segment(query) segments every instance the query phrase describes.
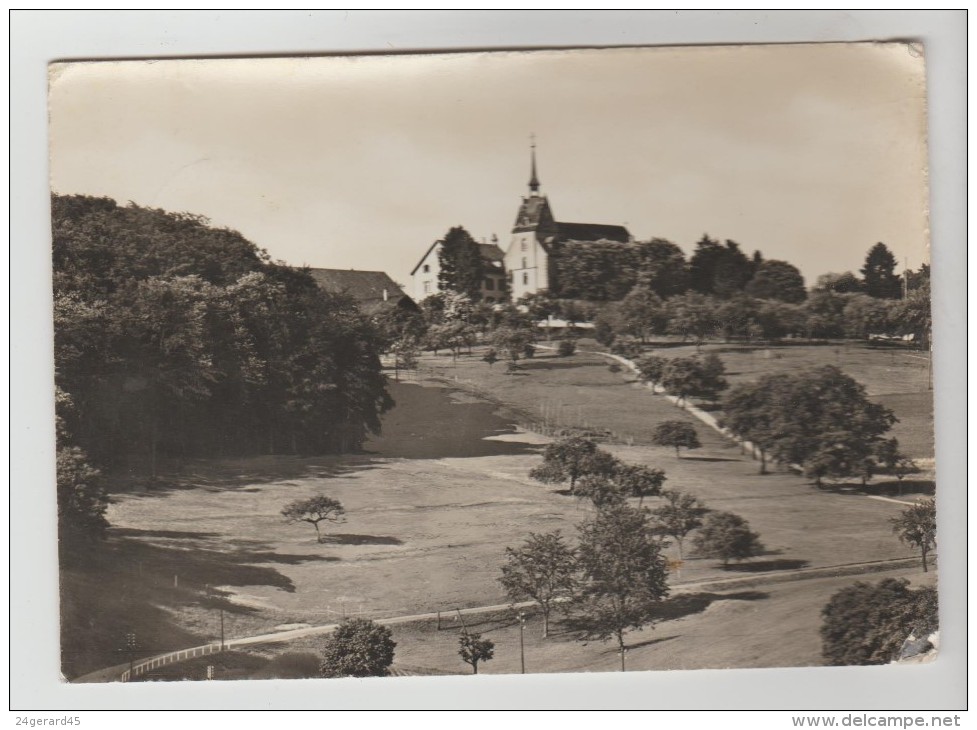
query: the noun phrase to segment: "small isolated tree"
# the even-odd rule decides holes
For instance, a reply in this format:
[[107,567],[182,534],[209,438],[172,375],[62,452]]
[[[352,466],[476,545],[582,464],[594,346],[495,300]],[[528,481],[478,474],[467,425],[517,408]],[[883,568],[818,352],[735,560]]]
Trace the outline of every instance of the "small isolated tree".
[[327,677],[357,677],[386,676],[393,661],[396,644],[389,628],[370,620],[359,618],[350,618],[344,620],[326,640],[323,650],[322,674]]
[[661,494],[661,489],[666,479],[665,471],[643,465],[620,465],[615,475],[615,480],[619,488],[625,495],[639,498],[639,507],[643,506],[643,498]]
[[494,348],[490,348],[481,359],[486,362],[491,366],[499,359],[496,351]]
[[481,634],[477,633],[470,633],[465,630],[459,638],[459,654],[464,661],[473,667],[473,674],[477,674],[479,662],[491,660],[494,655],[494,642],[488,639],[482,639]]
[[529,472],[530,477],[544,483],[557,484],[569,481],[571,492],[575,488],[577,480],[586,474],[609,476],[613,474],[618,462],[611,454],[598,448],[593,441],[577,436],[570,436],[547,445],[543,455],[544,462]]
[[899,516],[890,519],[893,531],[903,543],[921,551],[923,572],[928,572],[927,557],[930,550],[936,546],[936,507],[934,499],[927,499],[903,510]]
[[661,493],[666,502],[651,512],[653,523],[657,532],[675,539],[679,553],[679,559],[683,560],[683,542],[688,534],[702,525],[703,515],[708,511],[703,504],[693,495],[676,490],[666,490]]
[[821,611],[822,623],[820,630],[823,657],[832,665],[862,665],[885,664],[896,659],[905,640],[911,635],[920,638],[926,637],[938,628],[938,614],[937,593],[934,587],[925,587],[915,590],[910,589],[908,580],[887,578],[876,584],[857,582],[836,592]]
[[681,459],[679,449],[683,447],[689,449],[695,449],[701,447],[695,427],[683,421],[672,421],[663,422],[657,425],[652,434],[653,443],[660,446],[673,447],[677,457]]
[[332,522],[342,522],[345,511],[340,502],[324,495],[317,495],[307,499],[294,501],[285,506],[281,512],[287,522],[291,523],[300,521],[312,524],[315,528],[318,542],[322,543],[323,539],[318,523],[325,521]]
[[747,521],[734,513],[724,512],[717,512],[709,515],[693,540],[696,550],[704,557],[721,558],[724,570],[728,568],[730,560],[741,560],[756,556],[764,549],[758,534],[751,531]]
[[526,357],[526,349],[532,345],[534,337],[533,331],[528,328],[520,328],[503,326],[497,329],[492,335],[492,347],[510,362],[510,369],[514,369],[517,365],[519,359]]
[[502,565],[500,582],[510,599],[515,602],[532,599],[539,605],[543,620],[543,638],[547,638],[551,613],[556,600],[570,596],[576,584],[575,574],[576,566],[574,549],[566,544],[558,529],[552,533],[539,534],[531,533],[525,543],[517,549],[505,548],[506,563]]
[[622,655],[623,670],[624,635],[628,630],[641,628],[651,623],[655,605],[668,595],[667,568],[660,544],[653,534],[645,511],[618,504],[598,511],[597,515],[580,526],[580,538],[577,551],[581,582],[578,592],[579,623],[583,637],[605,641],[615,638]]

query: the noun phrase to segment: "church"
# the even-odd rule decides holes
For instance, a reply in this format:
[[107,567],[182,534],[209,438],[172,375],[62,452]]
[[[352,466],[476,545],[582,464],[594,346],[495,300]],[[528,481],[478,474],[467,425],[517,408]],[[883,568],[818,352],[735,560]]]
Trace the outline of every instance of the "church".
[[609,242],[628,243],[633,239],[625,226],[589,223],[570,223],[556,221],[547,197],[539,193],[540,185],[537,170],[534,141],[531,146],[531,173],[529,183],[529,195],[523,198],[518,211],[510,242],[503,259],[509,279],[509,287],[512,299],[516,300],[525,295],[553,289],[555,272],[552,260],[559,247],[569,242]]

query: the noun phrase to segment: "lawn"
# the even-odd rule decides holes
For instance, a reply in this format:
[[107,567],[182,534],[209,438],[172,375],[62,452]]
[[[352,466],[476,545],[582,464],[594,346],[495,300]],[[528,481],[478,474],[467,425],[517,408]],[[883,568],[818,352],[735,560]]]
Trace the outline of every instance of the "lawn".
[[[64,667],[69,677],[125,661],[118,652],[128,631],[136,632],[140,647],[158,652],[217,640],[221,606],[228,639],[289,627],[330,623],[346,615],[382,617],[499,603],[506,600],[496,580],[505,547],[520,543],[528,533],[561,529],[571,536],[591,508],[527,477],[528,470],[538,462],[542,439],[511,427],[543,413],[613,431],[619,436],[608,448],[626,460],[660,466],[668,473],[667,486],[692,491],[714,509],[732,510],[746,517],[767,546],[766,555],[725,572],[712,560],[690,559],[672,578],[676,584],[732,575],[762,575],[790,569],[906,557],[910,554],[891,534],[887,522],[902,506],[846,492],[820,491],[791,474],[757,475],[756,464],[695,420],[704,447],[682,458],[648,443],[651,429],[663,418],[692,418],[609,368],[598,356],[581,355],[563,359],[539,357],[516,376],[473,358],[425,358],[424,367],[458,387],[439,387],[433,382],[392,384],[397,405],[385,418],[383,436],[372,440],[362,455],[300,459],[285,457],[199,462],[173,474],[163,488],[115,493],[108,517],[113,525],[108,542],[93,552],[89,566],[64,570]],[[702,648],[683,660],[700,666],[777,666],[818,661],[810,650],[818,628],[811,623],[802,639],[772,642],[764,648],[748,640],[727,642],[721,652]],[[310,524],[286,525],[279,512],[286,502],[322,492],[340,500],[347,509],[347,523],[331,527],[326,543],[318,544]],[[765,602],[728,599],[712,604],[737,606],[746,631],[775,633],[778,616],[757,608]],[[578,666],[555,663],[552,670],[601,669],[584,655]],[[510,408],[472,398],[475,389],[514,405]],[[404,662],[426,666],[410,647],[403,641]],[[808,608],[816,614],[824,597],[811,594]],[[804,588],[799,584],[792,589],[803,603]],[[542,653],[534,670],[543,671],[546,659]]]

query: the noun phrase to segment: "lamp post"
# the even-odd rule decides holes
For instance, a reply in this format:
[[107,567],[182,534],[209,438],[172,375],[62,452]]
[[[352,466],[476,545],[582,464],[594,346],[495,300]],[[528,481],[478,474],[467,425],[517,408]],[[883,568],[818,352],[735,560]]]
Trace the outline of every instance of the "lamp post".
[[526,621],[526,616],[524,612],[520,611],[517,616],[519,621],[520,633],[520,657],[521,673],[525,675],[525,663],[524,640],[524,629]]

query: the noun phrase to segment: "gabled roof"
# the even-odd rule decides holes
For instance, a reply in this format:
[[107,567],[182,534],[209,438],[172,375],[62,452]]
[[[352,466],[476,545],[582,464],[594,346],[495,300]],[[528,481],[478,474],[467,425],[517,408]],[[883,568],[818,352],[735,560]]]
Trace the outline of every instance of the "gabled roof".
[[413,301],[405,294],[397,283],[385,272],[377,271],[364,271],[348,269],[332,269],[310,268],[310,274],[322,290],[334,294],[345,294],[355,300],[364,311],[370,312],[383,305],[394,306],[407,299],[413,305]]
[[[497,262],[504,260],[504,252],[495,244],[477,243],[482,258],[489,262]],[[435,241],[429,247],[410,273],[412,277],[421,265],[428,257],[433,249],[441,241]]]
[[584,242],[605,240],[626,243],[630,241],[630,234],[625,227],[617,225],[594,224],[588,223],[576,223],[556,222],[557,233],[556,237],[560,242],[571,241],[580,241]]
[[552,224],[553,218],[547,198],[543,196],[529,196],[522,199],[514,226],[514,231],[523,230],[535,230],[541,227],[547,228]]

